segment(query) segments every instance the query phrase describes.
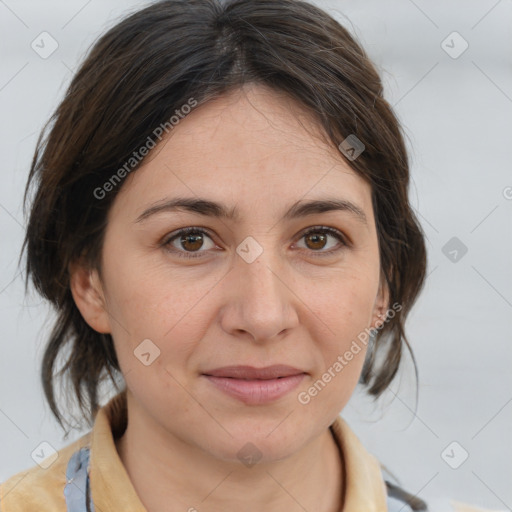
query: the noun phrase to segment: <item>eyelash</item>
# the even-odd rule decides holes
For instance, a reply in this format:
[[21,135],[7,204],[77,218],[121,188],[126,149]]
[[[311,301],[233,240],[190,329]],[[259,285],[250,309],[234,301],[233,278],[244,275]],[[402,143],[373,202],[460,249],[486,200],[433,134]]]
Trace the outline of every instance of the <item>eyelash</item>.
[[[204,253],[208,251],[184,251],[173,248],[169,249],[172,242],[181,236],[192,233],[196,234],[198,233],[207,235],[211,239],[209,232],[203,228],[193,227],[188,227],[179,230],[173,234],[171,238],[168,238],[160,245],[166,248],[170,252],[180,257],[190,259],[203,257],[201,253]],[[316,233],[329,234],[338,240],[342,247],[335,248],[328,251],[318,251],[310,250],[310,252],[316,257],[328,256],[341,250],[345,247],[349,246],[343,234],[339,231],[333,228],[326,226],[313,226],[299,236],[299,240],[312,233]]]

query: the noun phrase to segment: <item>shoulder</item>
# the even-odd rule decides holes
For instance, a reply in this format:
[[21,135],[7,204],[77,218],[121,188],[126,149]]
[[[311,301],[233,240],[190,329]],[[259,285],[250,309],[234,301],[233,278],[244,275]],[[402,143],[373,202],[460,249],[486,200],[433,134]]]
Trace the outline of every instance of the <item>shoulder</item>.
[[82,447],[89,446],[91,433],[87,433],[76,441],[66,446],[52,455],[43,459],[41,463],[23,471],[17,473],[0,484],[0,512],[27,512],[35,510],[53,512],[66,511],[66,503],[63,490],[66,484],[66,469],[71,456]]

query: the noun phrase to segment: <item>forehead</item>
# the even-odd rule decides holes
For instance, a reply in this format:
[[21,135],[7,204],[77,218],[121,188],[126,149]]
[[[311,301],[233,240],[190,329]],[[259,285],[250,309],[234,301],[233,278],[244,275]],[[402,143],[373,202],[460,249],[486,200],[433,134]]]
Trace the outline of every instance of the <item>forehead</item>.
[[212,100],[197,107],[181,120],[144,161],[141,167],[128,177],[115,202],[139,211],[145,204],[176,196],[205,197],[227,204],[236,205],[241,215],[271,208],[292,203],[302,198],[316,198],[322,196],[337,196],[359,204],[362,210],[371,211],[371,190],[369,184],[356,174],[345,161],[338,149],[329,144],[322,138],[320,128],[307,111],[286,96],[265,87],[252,85]]

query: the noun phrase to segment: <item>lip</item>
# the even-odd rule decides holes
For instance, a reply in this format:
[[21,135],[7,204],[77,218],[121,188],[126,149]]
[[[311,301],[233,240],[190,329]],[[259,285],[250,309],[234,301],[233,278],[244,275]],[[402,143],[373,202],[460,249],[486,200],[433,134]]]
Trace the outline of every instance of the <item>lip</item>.
[[299,385],[307,373],[288,365],[275,365],[263,368],[256,368],[249,366],[230,366],[207,371],[202,374],[212,384],[221,391],[249,405],[255,405],[273,402],[286,395]]
[[250,366],[239,366],[228,366],[203,372],[204,375],[216,377],[225,377],[237,379],[258,380],[276,379],[279,377],[286,377],[301,374],[306,372],[287,365],[274,365],[261,368],[257,368]]

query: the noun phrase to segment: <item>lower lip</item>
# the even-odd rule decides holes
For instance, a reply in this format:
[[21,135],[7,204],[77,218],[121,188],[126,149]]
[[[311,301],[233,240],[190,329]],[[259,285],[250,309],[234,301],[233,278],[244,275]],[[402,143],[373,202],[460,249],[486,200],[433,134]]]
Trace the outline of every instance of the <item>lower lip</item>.
[[261,380],[248,380],[204,375],[212,384],[225,393],[249,405],[255,405],[262,404],[274,401],[286,395],[299,385],[305,376],[304,372],[303,374],[294,375],[277,379]]

